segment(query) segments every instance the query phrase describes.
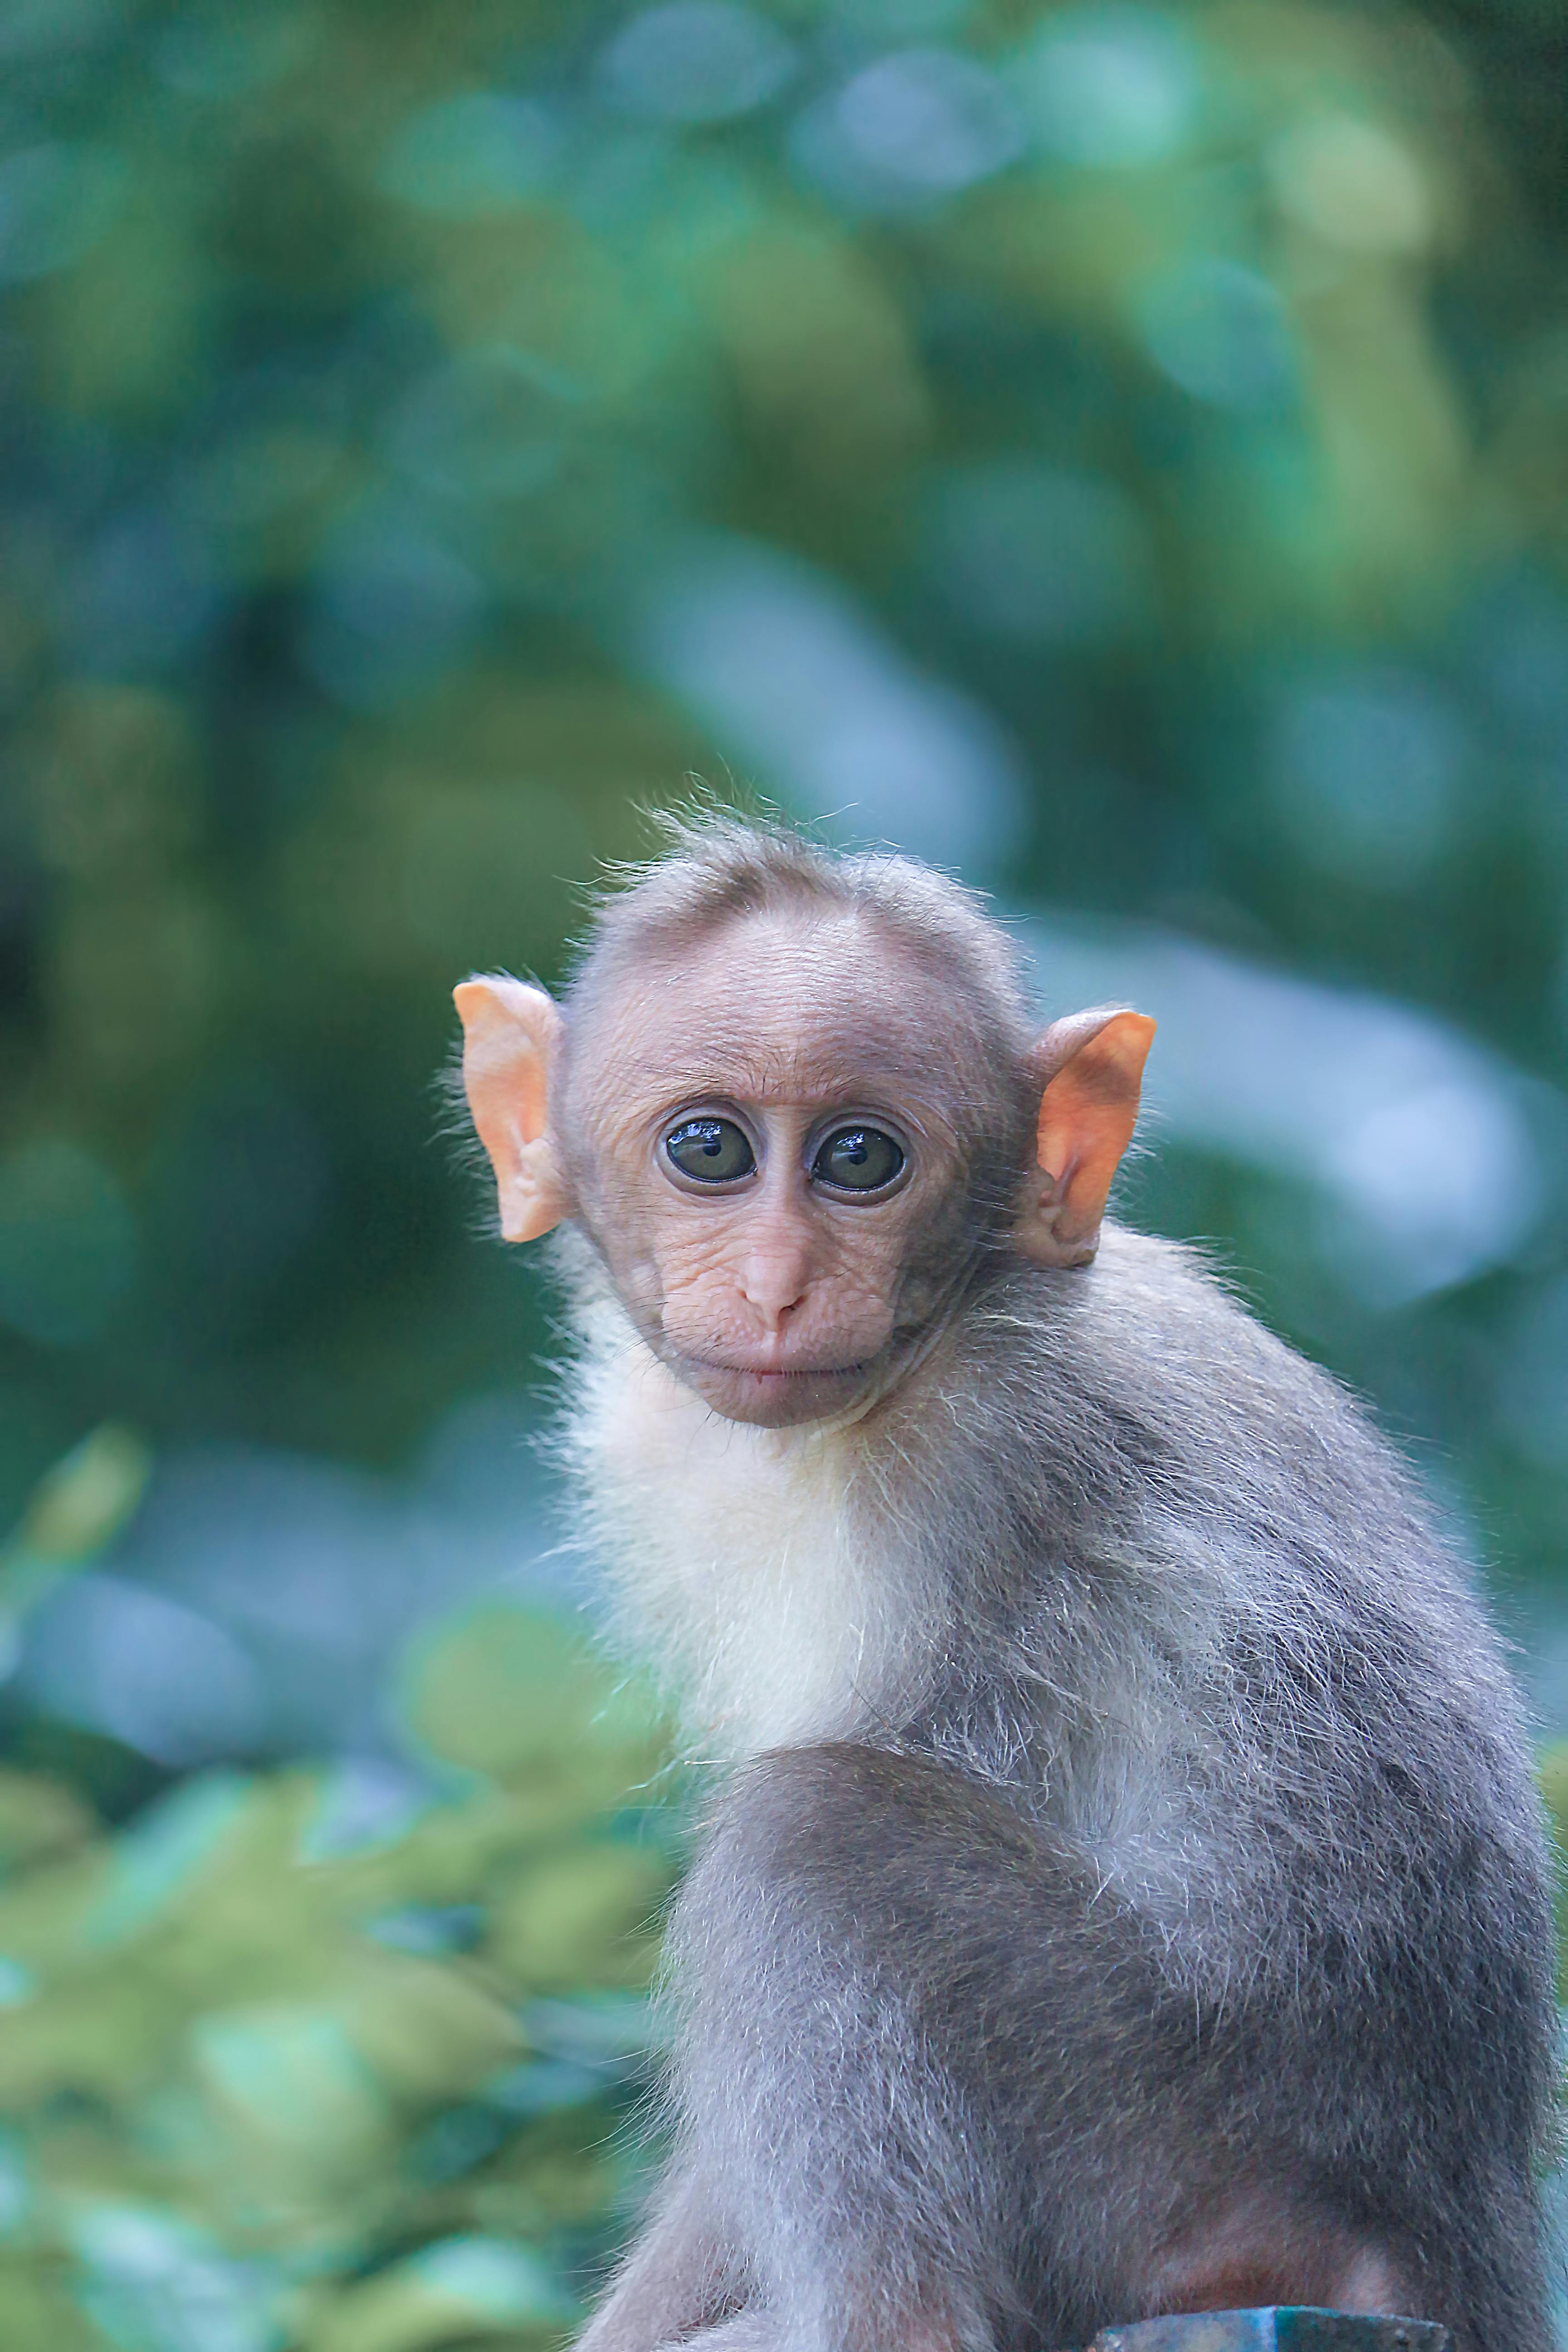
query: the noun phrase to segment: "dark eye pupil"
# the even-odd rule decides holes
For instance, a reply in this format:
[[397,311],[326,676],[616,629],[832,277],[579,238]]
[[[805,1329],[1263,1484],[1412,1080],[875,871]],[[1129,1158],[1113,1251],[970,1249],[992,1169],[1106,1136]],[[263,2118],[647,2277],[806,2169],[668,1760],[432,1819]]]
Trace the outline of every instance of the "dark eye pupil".
[[667,1134],[664,1146],[671,1163],[684,1174],[698,1181],[715,1183],[731,1181],[752,1172],[755,1163],[752,1147],[743,1131],[734,1122],[712,1116],[684,1120]]
[[868,1192],[879,1190],[892,1181],[904,1166],[904,1154],[899,1144],[883,1131],[870,1126],[850,1126],[837,1130],[824,1141],[814,1163],[813,1173],[823,1181],[843,1190]]

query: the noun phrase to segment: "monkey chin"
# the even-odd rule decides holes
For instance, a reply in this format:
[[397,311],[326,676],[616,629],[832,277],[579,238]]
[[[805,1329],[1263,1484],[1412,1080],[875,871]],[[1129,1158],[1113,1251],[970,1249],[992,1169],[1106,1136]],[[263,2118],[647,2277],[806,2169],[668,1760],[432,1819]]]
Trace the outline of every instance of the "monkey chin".
[[714,1412],[726,1419],[764,1428],[784,1429],[835,1419],[863,1402],[875,1390],[876,1367],[862,1363],[837,1370],[754,1370],[680,1355],[669,1367]]

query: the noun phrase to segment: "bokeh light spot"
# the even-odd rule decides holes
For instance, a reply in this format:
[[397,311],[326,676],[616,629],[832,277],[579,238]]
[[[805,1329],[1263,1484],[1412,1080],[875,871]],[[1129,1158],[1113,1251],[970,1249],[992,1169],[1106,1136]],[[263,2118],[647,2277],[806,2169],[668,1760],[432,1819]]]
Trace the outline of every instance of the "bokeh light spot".
[[[116,1847],[109,1876],[79,1934],[86,1949],[111,1948],[132,1938],[188,1891],[205,1873],[246,1813],[255,1785],[237,1770],[218,1769],[189,1779],[142,1811]],[[61,1601],[80,1589],[80,1584],[66,1587]]]
[[[10,1957],[0,1955],[0,2010],[23,2006],[34,1999],[39,1990],[36,1974],[22,1963]],[[0,2197],[0,2208],[4,2198]]]
[[29,59],[88,47],[116,31],[123,20],[124,9],[118,0],[7,0],[0,9],[0,58]]
[[110,2343],[129,2347],[180,2347],[180,2352],[272,2352],[278,2339],[259,2302],[258,2276],[250,2265],[225,2258],[205,2234],[163,2210],[100,2200],[81,2200],[69,2213],[68,2233],[84,2274],[79,2289],[80,2302]]
[[1296,370],[1284,306],[1273,287],[1258,273],[1233,261],[1206,256],[1188,263],[1147,290],[1137,305],[1138,322],[1147,348],[1160,369],[1189,395],[1221,408],[1239,411],[1276,409],[1285,404],[1295,390]]
[[47,1475],[34,1494],[11,1540],[36,1559],[62,1565],[83,1561],[107,1547],[136,1514],[152,1472],[152,1454],[135,1433],[115,1423],[105,1423],[89,1433]]
[[156,34],[152,55],[155,72],[169,86],[185,96],[222,100],[271,86],[305,63],[315,47],[318,28],[310,15],[279,5],[251,9],[206,5],[188,6],[179,12]]
[[1464,815],[1468,744],[1456,715],[1420,678],[1390,673],[1303,687],[1288,699],[1276,722],[1266,773],[1272,811],[1292,848],[1314,871],[1364,887],[1395,891],[1419,882],[1453,846]]
[[386,2116],[383,2090],[340,2021],[331,2012],[280,2002],[263,2008],[210,2014],[196,2021],[190,2038],[198,2070],[223,2103],[265,2137],[288,2148],[306,2140],[368,2153],[384,2129]]
[[1149,550],[1137,510],[1117,485],[1020,457],[952,469],[935,487],[928,512],[926,561],[944,601],[984,631],[1023,642],[1085,646],[1117,641],[1148,623],[1155,606]]
[[1202,72],[1196,53],[1178,25],[1154,11],[1113,6],[1065,11],[1052,16],[1018,63],[1017,84],[1031,127],[1044,152],[1068,163],[1125,170],[1158,163],[1187,146],[1195,129],[1202,95]]
[[84,257],[109,230],[120,208],[126,177],[123,161],[112,149],[83,142],[48,142],[21,149],[0,160],[0,282],[26,281],[68,268]]
[[622,622],[632,658],[698,713],[714,734],[803,814],[842,816],[863,836],[885,839],[931,858],[983,873],[1001,869],[1023,826],[1024,793],[1016,749],[986,709],[942,679],[922,675],[847,593],[811,567],[747,541],[695,535],[679,559],[642,582]]
[[1408,149],[1380,125],[1339,113],[1312,117],[1288,131],[1268,157],[1269,177],[1283,210],[1326,241],[1355,252],[1415,254],[1429,245],[1434,227],[1434,196],[1426,174]]
[[475,2236],[437,2241],[413,2258],[412,2270],[427,2291],[458,2305],[469,2306],[476,2316],[490,2323],[570,2324],[578,2315],[543,2263],[523,2248]]
[[952,194],[1003,170],[1023,150],[1023,132],[1008,95],[997,79],[979,64],[951,50],[928,47],[894,53],[865,68],[833,96],[807,110],[796,127],[791,148],[798,167],[847,210],[895,211]]
[[374,177],[382,192],[417,210],[450,219],[479,218],[507,213],[536,198],[554,179],[564,144],[563,126],[542,103],[493,92],[475,92],[446,100],[418,111],[404,124],[384,156]]
[[675,0],[636,16],[609,44],[600,61],[599,82],[606,101],[623,111],[654,121],[696,124],[726,121],[747,113],[778,92],[795,72],[795,50],[786,37],[757,12],[729,0]]
[[76,1577],[45,1605],[31,1631],[20,1683],[33,1702],[59,1718],[110,1736],[168,1766],[183,1769],[250,1751],[265,1742],[270,1725],[266,1690],[257,1665],[235,1637],[198,1611],[123,1579],[94,1573]]
[[1335,1207],[1319,1216],[1319,1247],[1363,1297],[1387,1307],[1468,1278],[1476,1269],[1478,1236],[1487,1235],[1498,1255],[1504,1255],[1532,1229],[1543,1202],[1542,1176],[1529,1137],[1511,1107],[1465,1083],[1436,1082],[1373,1108],[1345,1131],[1328,1158],[1326,1173],[1355,1206],[1349,1221]]

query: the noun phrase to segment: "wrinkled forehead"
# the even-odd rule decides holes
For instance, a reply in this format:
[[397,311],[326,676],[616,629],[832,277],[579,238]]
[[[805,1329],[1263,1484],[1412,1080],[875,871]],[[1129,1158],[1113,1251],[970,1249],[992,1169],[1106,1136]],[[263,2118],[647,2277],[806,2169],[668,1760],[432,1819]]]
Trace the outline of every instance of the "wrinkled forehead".
[[974,1076],[977,1027],[956,986],[852,909],[743,917],[642,960],[614,992],[589,1009],[585,1033],[574,1035],[572,1096],[585,1109],[616,1117],[636,1107],[651,1112],[684,1097],[706,1093],[757,1101],[827,1102],[856,1095],[940,1114],[965,1090],[958,1073]]

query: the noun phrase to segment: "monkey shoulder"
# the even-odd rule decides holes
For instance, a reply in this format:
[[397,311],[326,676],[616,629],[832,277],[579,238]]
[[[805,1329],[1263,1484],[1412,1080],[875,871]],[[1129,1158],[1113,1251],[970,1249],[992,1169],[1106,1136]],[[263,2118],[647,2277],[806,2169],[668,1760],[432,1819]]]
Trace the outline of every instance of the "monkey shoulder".
[[1222,1513],[1227,1502],[1254,1510],[1270,1497],[1321,1496],[1360,1537],[1415,1538],[1440,1551],[1406,1465],[1356,1399],[1325,1370],[1305,1359],[1260,1322],[1195,1248],[1107,1223],[1097,1259],[1088,1267],[1066,1270],[1010,1266],[976,1319],[964,1370],[972,1380],[991,1384],[1003,1359],[1013,1357],[1017,1370],[1005,1387],[1009,1406],[1026,1412],[1039,1430],[1061,1430],[1118,1467],[1126,1487],[1158,1505],[1203,1503]]
[[1266,1328],[1192,1248],[1108,1223],[1095,1264],[1079,1270],[1008,1266],[976,1309],[949,1370],[940,1418],[944,1429],[964,1428],[981,1458],[966,1483],[977,1499],[1005,1489],[1006,1507],[992,1504],[992,1542],[1015,1544],[1016,1591],[1037,1593],[1047,1622],[1066,1588],[1091,1596],[1103,1637],[1183,1657],[1177,1677],[1190,1705],[1201,1705],[1205,1685],[1227,1705],[1237,1686],[1270,1695],[1292,1738],[1310,1706],[1344,1730],[1359,1717],[1370,1736],[1391,1705],[1407,1740],[1418,1719],[1495,1727],[1507,1754],[1521,1753],[1519,1699],[1468,1563],[1445,1538],[1406,1465],[1356,1398]]

